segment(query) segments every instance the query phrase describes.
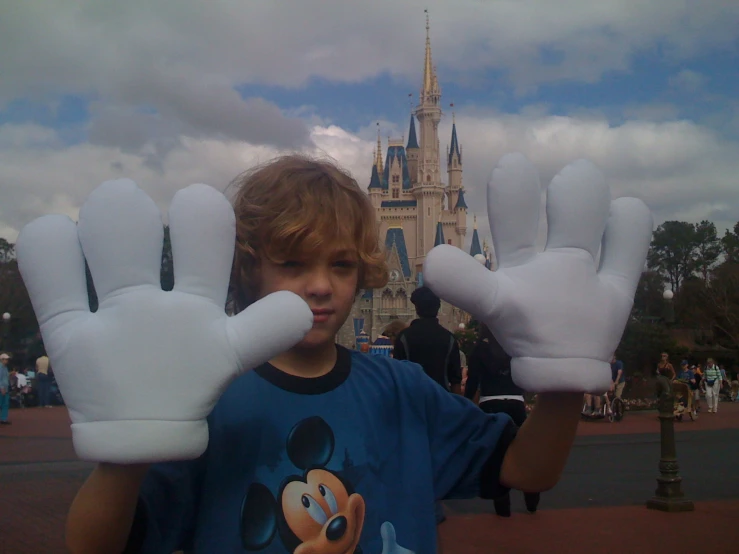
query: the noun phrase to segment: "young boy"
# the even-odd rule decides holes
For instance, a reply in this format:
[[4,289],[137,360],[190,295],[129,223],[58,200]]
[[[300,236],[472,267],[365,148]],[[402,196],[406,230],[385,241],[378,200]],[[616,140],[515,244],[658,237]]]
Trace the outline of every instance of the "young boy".
[[[456,497],[497,498],[511,488],[534,492],[548,490],[557,482],[574,439],[583,395],[576,393],[541,393],[534,412],[519,430],[506,415],[486,415],[465,398],[447,393],[414,364],[352,352],[336,345],[335,338],[361,289],[385,286],[387,271],[373,208],[355,180],[330,163],[288,155],[240,177],[234,201],[237,245],[232,278],[232,295],[239,310],[276,291],[290,291],[302,297],[313,313],[313,326],[300,343],[261,366],[236,378],[226,389],[208,419],[209,439],[207,451],[196,460],[134,465],[99,463],[75,498],[68,517],[67,542],[72,553],[117,552],[170,553],[179,549],[207,553],[244,552],[429,554],[436,551],[435,501]],[[203,381],[189,384],[193,387],[208,387],[207,368],[203,368]]]

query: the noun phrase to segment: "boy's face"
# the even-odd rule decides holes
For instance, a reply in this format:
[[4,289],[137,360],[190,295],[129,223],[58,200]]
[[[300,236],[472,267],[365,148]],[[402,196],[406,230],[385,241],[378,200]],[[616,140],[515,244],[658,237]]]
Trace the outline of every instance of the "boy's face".
[[334,343],[336,334],[349,315],[356,295],[358,282],[358,257],[354,251],[337,247],[299,259],[289,259],[281,263],[273,262],[265,258],[261,258],[257,276],[259,286],[258,299],[277,291],[286,290],[299,295],[305,300],[314,313],[314,321],[313,328],[296,347],[314,349]]

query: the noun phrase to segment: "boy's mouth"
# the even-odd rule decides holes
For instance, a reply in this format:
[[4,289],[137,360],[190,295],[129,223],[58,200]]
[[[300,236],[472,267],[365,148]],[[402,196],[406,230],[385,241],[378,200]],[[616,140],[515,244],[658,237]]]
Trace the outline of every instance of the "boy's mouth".
[[326,309],[313,309],[312,312],[314,316],[314,323],[326,322],[334,312],[334,310]]

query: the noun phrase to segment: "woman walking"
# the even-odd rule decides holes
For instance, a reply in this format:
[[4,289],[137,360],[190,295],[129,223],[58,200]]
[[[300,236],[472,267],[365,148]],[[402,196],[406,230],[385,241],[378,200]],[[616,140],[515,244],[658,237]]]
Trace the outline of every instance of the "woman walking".
[[[468,374],[464,395],[472,401],[480,389],[479,407],[486,413],[506,413],[511,417],[516,425],[520,427],[526,419],[526,413],[523,390],[513,382],[511,374],[511,358],[504,350],[487,327],[481,323],[479,337],[468,359]],[[500,517],[511,517],[510,494],[506,495],[494,500],[495,511]],[[525,505],[529,513],[536,513],[541,494],[524,492]]]
[[708,404],[708,413],[716,413],[718,409],[719,396],[722,380],[722,375],[720,370],[712,358],[708,358],[706,364],[706,368],[704,373],[705,393],[706,400]]

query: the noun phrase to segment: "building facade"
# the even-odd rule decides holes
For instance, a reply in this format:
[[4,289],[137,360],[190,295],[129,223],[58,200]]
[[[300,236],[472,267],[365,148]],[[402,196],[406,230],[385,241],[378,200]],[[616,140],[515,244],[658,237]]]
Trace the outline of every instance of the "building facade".
[[[427,253],[436,245],[445,244],[464,249],[467,227],[468,207],[464,198],[462,148],[457,135],[456,122],[453,121],[451,135],[442,164],[438,127],[443,115],[441,107],[441,91],[432,59],[429,24],[427,15],[423,78],[418,104],[411,114],[407,141],[389,139],[383,162],[383,148],[379,128],[368,190],[369,197],[376,211],[380,235],[388,255],[390,281],[385,288],[362,291],[355,304],[352,315],[338,337],[340,343],[352,348],[356,343],[356,336],[364,331],[372,342],[393,319],[409,321],[415,317],[415,310],[410,301],[410,294],[423,283],[423,266]],[[441,323],[451,330],[468,320],[469,315],[443,302],[439,317]],[[475,224],[469,254],[489,256],[481,247]]]

